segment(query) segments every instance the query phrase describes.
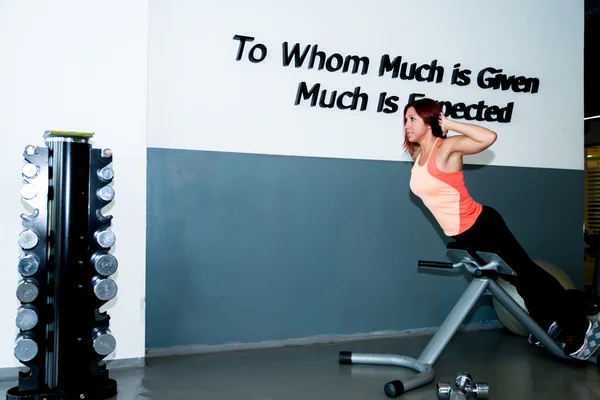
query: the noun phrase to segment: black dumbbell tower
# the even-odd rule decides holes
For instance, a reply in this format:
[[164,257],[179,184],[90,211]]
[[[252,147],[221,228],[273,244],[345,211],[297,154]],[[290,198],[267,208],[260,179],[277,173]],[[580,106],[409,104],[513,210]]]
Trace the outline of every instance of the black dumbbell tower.
[[113,217],[102,215],[101,210],[114,198],[114,190],[109,184],[113,181],[112,152],[108,149],[94,149],[89,141],[93,134],[47,131],[44,135],[46,147],[26,146],[24,154],[25,162],[22,172],[24,182],[20,195],[33,209],[32,214],[21,214],[23,228],[18,240],[23,251],[18,260],[18,270],[21,276],[16,292],[21,305],[17,311],[16,322],[19,331],[14,348],[14,356],[28,368],[28,372],[19,372],[19,384],[7,391],[7,400],[30,400],[107,399],[117,394],[117,382],[109,377],[103,359],[115,350],[116,342],[109,329],[110,316],[105,312],[100,312],[100,307],[116,296],[118,286],[109,276],[116,272],[118,264],[116,258],[108,252],[115,243],[115,236],[109,229]]

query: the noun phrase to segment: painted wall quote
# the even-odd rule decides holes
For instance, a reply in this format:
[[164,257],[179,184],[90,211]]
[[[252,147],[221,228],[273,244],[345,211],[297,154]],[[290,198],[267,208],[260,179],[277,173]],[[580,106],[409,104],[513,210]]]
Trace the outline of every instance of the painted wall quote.
[[[372,62],[368,57],[355,55],[327,54],[319,49],[317,44],[302,46],[298,43],[291,45],[287,41],[282,43],[282,66],[323,70],[334,73],[340,72],[354,74],[366,75],[372,67]],[[460,63],[455,63],[452,68],[449,79],[451,85],[464,86],[475,83],[480,89],[510,91],[517,93],[538,93],[540,83],[539,78],[509,75],[500,68],[486,67],[474,74],[472,70],[462,67]],[[293,104],[297,106],[306,102],[313,107],[366,111],[371,97],[358,86],[351,91],[332,90],[324,87],[321,83],[308,83],[304,81],[298,83]],[[422,64],[405,62],[401,56],[392,56],[385,54],[380,57],[376,71],[379,77],[388,77],[392,79],[411,80],[438,84],[444,82],[444,77],[448,75],[444,67],[435,59],[428,63]],[[515,102],[510,102],[505,105],[488,105],[484,100],[471,104],[438,100],[446,116],[457,119],[505,123],[511,122]],[[236,34],[232,39],[239,42],[235,61],[240,61],[246,58],[253,63],[261,63],[267,58],[268,50],[265,44],[259,43],[253,44],[255,37]],[[392,114],[403,111],[398,104],[400,97],[386,92],[377,94],[376,113]],[[410,93],[408,101],[427,96],[423,93]]]

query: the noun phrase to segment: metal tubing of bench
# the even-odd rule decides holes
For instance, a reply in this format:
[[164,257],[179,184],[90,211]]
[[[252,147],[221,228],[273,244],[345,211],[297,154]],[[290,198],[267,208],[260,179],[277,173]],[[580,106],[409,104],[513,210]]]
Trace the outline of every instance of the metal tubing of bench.
[[531,318],[527,312],[506,293],[493,279],[489,281],[488,289],[493,295],[524,327],[528,329],[531,334],[543,345],[545,349],[557,357],[564,359],[571,359],[571,357],[567,356],[562,349],[547,333],[544,329]]
[[484,292],[492,280],[486,278],[482,279],[475,278],[471,282],[436,332],[420,355],[419,360],[425,364],[434,365],[437,360],[470,312],[477,303]]

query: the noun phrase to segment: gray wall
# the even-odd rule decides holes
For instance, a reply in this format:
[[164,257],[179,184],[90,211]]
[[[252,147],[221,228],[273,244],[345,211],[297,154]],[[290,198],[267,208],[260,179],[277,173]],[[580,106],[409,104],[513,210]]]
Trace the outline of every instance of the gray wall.
[[[159,149],[148,149],[147,312],[146,344],[149,349],[192,344],[217,344],[287,339],[324,334],[342,334],[438,326],[468,283],[463,276],[448,276],[417,272],[417,259],[445,260],[445,238],[428,213],[410,193],[408,186],[411,163],[259,155]],[[479,201],[497,208],[531,256],[557,264],[566,270],[579,287],[583,287],[583,171],[490,167],[467,167],[466,178],[471,194]],[[470,323],[494,320],[495,316],[487,298],[469,319]]]

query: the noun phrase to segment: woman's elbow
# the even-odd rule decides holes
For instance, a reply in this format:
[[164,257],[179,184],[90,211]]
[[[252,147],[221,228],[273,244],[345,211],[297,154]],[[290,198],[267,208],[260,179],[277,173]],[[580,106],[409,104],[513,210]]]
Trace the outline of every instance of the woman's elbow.
[[497,135],[496,132],[493,131],[489,131],[488,137],[486,139],[486,147],[490,147],[491,146],[495,143],[497,139]]

